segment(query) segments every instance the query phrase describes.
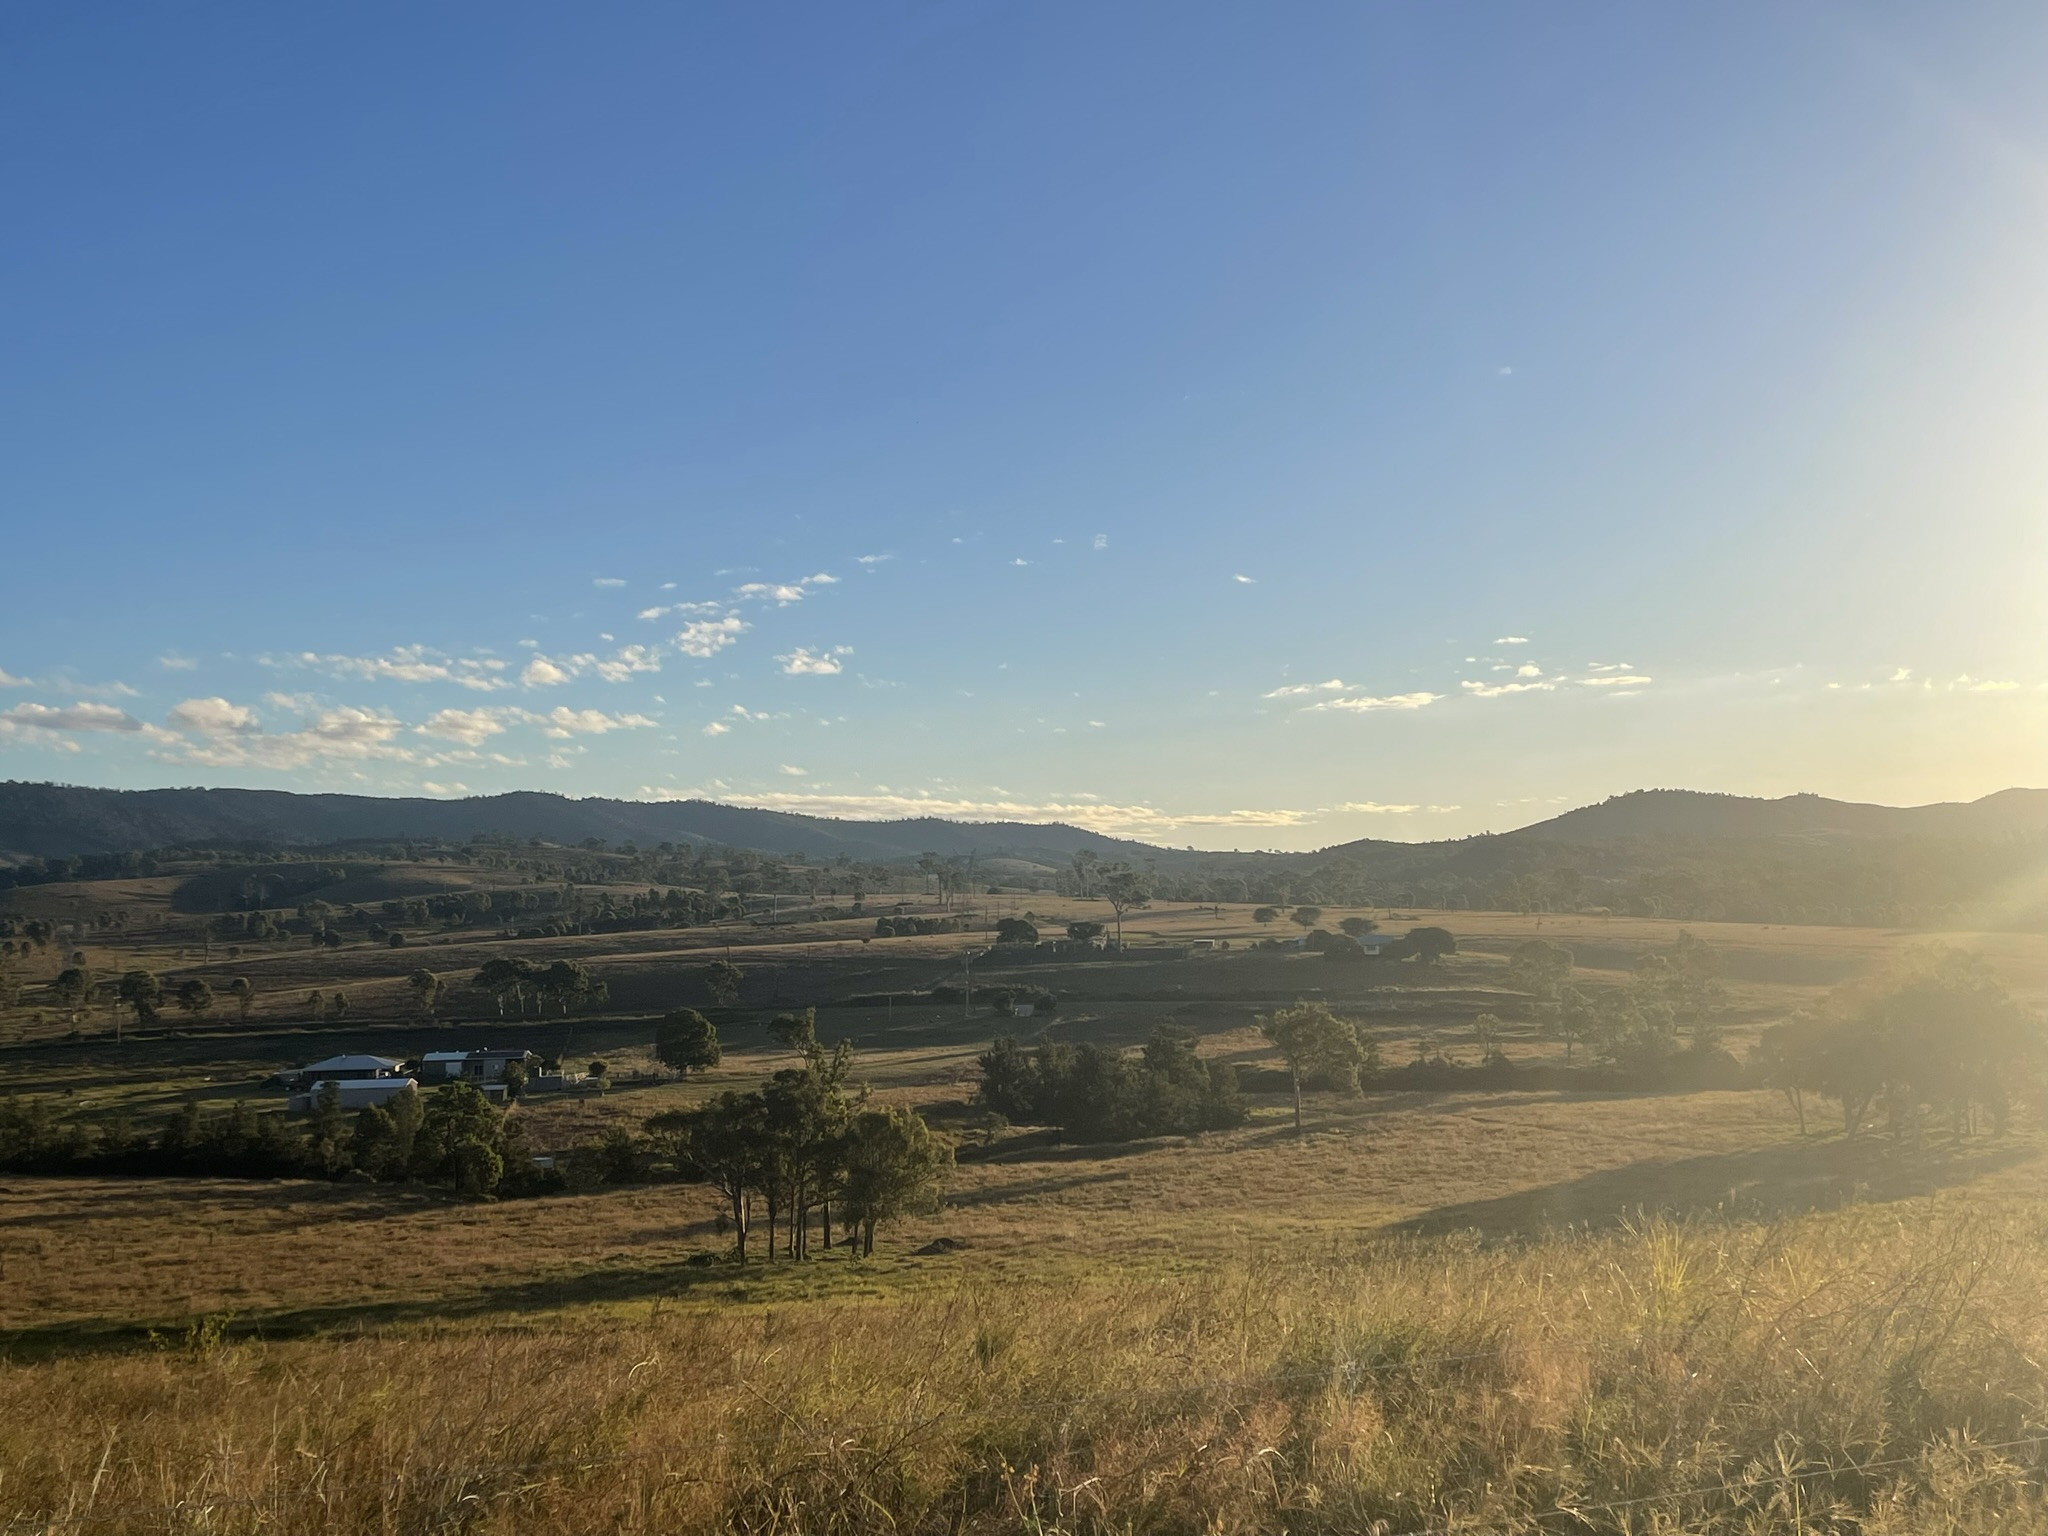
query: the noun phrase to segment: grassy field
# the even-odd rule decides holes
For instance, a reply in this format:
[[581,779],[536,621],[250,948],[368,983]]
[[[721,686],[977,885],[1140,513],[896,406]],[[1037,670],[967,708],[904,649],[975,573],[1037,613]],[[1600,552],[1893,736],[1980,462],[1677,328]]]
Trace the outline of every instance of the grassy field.
[[[1520,1060],[1557,1057],[1504,979],[1506,951],[1529,936],[1567,943],[1596,983],[1675,940],[1675,926],[1641,919],[1378,911],[1388,928],[1440,922],[1461,950],[1440,968],[1350,966],[1244,946],[1271,931],[1232,907],[1145,912],[1126,925],[1132,943],[1231,938],[1226,955],[976,967],[976,986],[1027,980],[1059,992],[1057,1017],[1014,1022],[960,1005],[853,1006],[848,999],[956,981],[971,935],[869,941],[872,920],[557,939],[244,952],[232,974],[266,975],[260,1009],[115,1044],[100,1023],[73,1039],[15,1009],[0,1070],[86,1117],[158,1113],[185,1101],[276,1100],[269,1073],[342,1047],[409,1055],[436,1043],[512,1043],[611,1063],[611,1092],[520,1107],[536,1145],[556,1147],[760,1077],[785,1061],[762,1027],[778,1006],[817,1005],[821,1036],[852,1039],[874,1094],[916,1106],[960,1143],[945,1208],[887,1230],[875,1257],[732,1265],[707,1191],[673,1183],[486,1204],[404,1186],[6,1178],[0,1205],[0,1514],[22,1530],[1103,1531],[1716,1530],[2005,1531],[2048,1527],[2032,1470],[2048,1462],[2048,1131],[2026,1123],[2006,1138],[1804,1136],[1775,1093],[1438,1092],[1312,1098],[1302,1137],[1279,1097],[1255,1098],[1243,1129],[1107,1147],[1067,1146],[1022,1127],[986,1138],[971,1103],[975,1057],[997,1029],[1135,1044],[1165,1018],[1199,1032],[1204,1055],[1269,1060],[1253,1016],[1303,996],[1329,999],[1398,1062],[1420,1047],[1476,1059],[1472,1016],[1499,1012]],[[1870,930],[1690,925],[1723,954],[1734,1046],[1930,936]],[[443,1020],[410,1018],[402,970],[423,962],[456,976],[503,952],[584,959],[609,985],[612,1002],[586,1016],[503,1022],[457,992]],[[749,977],[740,1005],[714,1010],[729,1051],[718,1070],[685,1084],[652,1067],[648,1020],[664,1006],[702,1006],[701,965],[729,953]],[[165,926],[91,946],[98,964],[231,974],[196,945],[161,890]],[[2019,996],[2048,999],[2048,941],[2027,934],[1941,935],[1985,954]],[[299,987],[348,988],[352,1018],[312,1020],[293,1006]],[[1040,918],[1102,917],[1099,905],[1032,899]],[[142,908],[137,891],[76,896]]]

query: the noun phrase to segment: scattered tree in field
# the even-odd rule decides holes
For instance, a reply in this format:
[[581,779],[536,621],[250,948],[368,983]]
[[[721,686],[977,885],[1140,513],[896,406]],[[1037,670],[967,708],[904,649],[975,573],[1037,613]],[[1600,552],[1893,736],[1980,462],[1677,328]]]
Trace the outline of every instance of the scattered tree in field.
[[1434,965],[1443,957],[1456,953],[1457,947],[1455,937],[1448,931],[1438,926],[1412,928],[1403,942],[1405,951],[1427,965]]
[[[723,1196],[739,1262],[745,1263],[752,1222],[752,1202],[762,1183],[766,1163],[771,1155],[766,1104],[762,1094],[727,1091],[698,1111],[681,1118],[679,1141],[688,1164]],[[658,1117],[650,1125],[659,1125],[666,1117]]]
[[473,986],[494,999],[500,1017],[504,1016],[507,997],[513,999],[517,1014],[524,1016],[525,1000],[529,988],[536,988],[542,972],[530,962],[519,958],[495,957],[480,967],[473,979]]
[[996,940],[997,944],[1030,946],[1038,944],[1039,932],[1034,924],[1023,918],[1006,917],[999,920],[996,927]]
[[1490,1067],[1505,1066],[1508,1061],[1503,1045],[1504,1027],[1500,1017],[1490,1012],[1483,1012],[1475,1016],[1472,1026],[1474,1042],[1480,1047],[1483,1064]]
[[683,1008],[666,1015],[656,1026],[655,1055],[659,1062],[685,1075],[692,1070],[703,1071],[718,1065],[722,1054],[715,1028],[709,1019],[694,1009]]
[[242,976],[234,977],[228,984],[227,992],[234,1001],[237,1009],[238,1018],[243,1022],[247,1021],[257,992],[248,977]]
[[1351,1022],[1338,1018],[1324,1003],[1308,1001],[1258,1018],[1260,1032],[1282,1052],[1291,1076],[1296,1132],[1302,1131],[1302,1087],[1305,1076],[1335,1082],[1347,1091],[1356,1091],[1358,1069],[1366,1057]]
[[146,1026],[158,1019],[164,994],[161,982],[151,971],[137,969],[126,972],[118,985],[119,1000],[134,1010],[138,1027]]
[[1123,948],[1122,923],[1126,911],[1145,908],[1150,903],[1151,893],[1143,874],[1122,863],[1103,867],[1098,883],[1101,896],[1111,905],[1115,918],[1118,949]]
[[713,1000],[730,1006],[738,1001],[745,975],[738,966],[729,961],[721,959],[712,962],[703,969],[702,978],[707,991]]
[[422,1019],[431,1020],[443,986],[440,978],[433,972],[425,968],[417,968],[408,975],[407,984],[413,993],[419,1015]]
[[180,984],[174,995],[175,1004],[196,1022],[211,1010],[215,1000],[212,988],[202,979],[194,977],[187,979]]
[[1296,907],[1291,915],[1291,920],[1305,929],[1313,929],[1322,917],[1322,910],[1319,906],[1306,905]]
[[908,1109],[893,1107],[864,1110],[855,1116],[845,1139],[843,1205],[848,1226],[857,1232],[862,1256],[871,1256],[876,1225],[897,1216],[936,1210],[941,1186],[954,1161],[950,1148],[934,1139],[924,1121]]
[[1509,956],[1507,978],[1509,985],[1526,992],[1543,1002],[1555,1002],[1562,988],[1570,982],[1575,959],[1568,948],[1546,940],[1530,939],[1516,946]]
[[1340,920],[1339,930],[1351,938],[1359,939],[1377,930],[1379,925],[1375,919],[1354,915]]
[[1268,924],[1277,920],[1280,915],[1279,908],[1272,906],[1259,906],[1252,914],[1254,921],[1264,924]]
[[561,1015],[566,1016],[571,1008],[601,1003],[608,999],[608,985],[597,978],[579,961],[558,960],[551,964],[539,976],[537,985],[541,996],[555,1002]]
[[815,1028],[815,1009],[805,1008],[799,1012],[794,1011],[778,1014],[769,1024],[769,1035],[785,1047],[807,1057],[819,1048]]
[[338,1021],[345,1020],[348,1015],[350,1007],[349,998],[345,992],[338,990],[331,995],[330,1011],[332,1018]]
[[60,1008],[70,1012],[81,1008],[90,996],[92,984],[89,973],[82,967],[74,965],[63,970],[51,981],[49,988],[52,998]]

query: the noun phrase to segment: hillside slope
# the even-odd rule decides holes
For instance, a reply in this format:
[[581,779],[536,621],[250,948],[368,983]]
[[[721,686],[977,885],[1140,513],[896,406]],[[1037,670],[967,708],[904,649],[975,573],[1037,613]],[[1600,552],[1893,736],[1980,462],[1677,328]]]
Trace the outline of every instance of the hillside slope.
[[525,792],[451,800],[197,788],[127,791],[20,782],[0,783],[0,854],[49,858],[186,845],[255,844],[315,846],[374,839],[410,838],[459,841],[487,833],[573,845],[593,836],[614,844],[630,840],[651,847],[664,842],[742,847],[821,860],[889,861],[931,852],[947,855],[1006,855],[1062,865],[1084,847],[1107,859],[1157,856],[1164,851],[1061,824],[967,823],[928,818],[885,822],[844,821],[699,801],[638,802]]

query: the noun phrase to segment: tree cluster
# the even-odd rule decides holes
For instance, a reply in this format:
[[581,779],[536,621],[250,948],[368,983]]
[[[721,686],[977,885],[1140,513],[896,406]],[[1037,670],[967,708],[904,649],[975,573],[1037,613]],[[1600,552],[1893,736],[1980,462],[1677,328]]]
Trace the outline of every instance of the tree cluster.
[[1844,1132],[1853,1136],[1872,1116],[1880,1116],[1895,1136],[1918,1135],[1924,1111],[1946,1120],[1959,1138],[1976,1128],[1981,1113],[2002,1133],[2018,1100],[2040,1094],[2048,1047],[2040,1019],[2017,1003],[1978,955],[1937,946],[1912,954],[1885,977],[1838,987],[1821,1008],[1809,1016],[1763,1031],[1755,1058],[1767,1081],[1782,1089],[1806,1131],[1805,1096],[1813,1093],[1839,1104]]
[[832,1246],[834,1227],[864,1255],[872,1252],[876,1226],[898,1216],[934,1208],[952,1160],[951,1148],[933,1136],[922,1119],[908,1109],[867,1106],[864,1092],[849,1085],[853,1054],[846,1042],[827,1050],[816,1038],[814,1013],[809,1009],[776,1017],[770,1030],[799,1057],[797,1065],[777,1071],[762,1089],[726,1092],[699,1108],[655,1116],[645,1125],[649,1138],[669,1149],[679,1170],[707,1181],[719,1192],[737,1256],[744,1263],[750,1235],[765,1222],[767,1255],[802,1259],[810,1254],[813,1218],[824,1249]]
[[1063,1134],[1082,1141],[1121,1141],[1162,1134],[1184,1134],[1236,1126],[1246,1117],[1233,1067],[1198,1057],[1191,1033],[1161,1023],[1137,1057],[1094,1043],[1043,1042],[1028,1053],[1013,1037],[999,1036],[980,1058],[979,1102],[1010,1121],[1058,1127]]

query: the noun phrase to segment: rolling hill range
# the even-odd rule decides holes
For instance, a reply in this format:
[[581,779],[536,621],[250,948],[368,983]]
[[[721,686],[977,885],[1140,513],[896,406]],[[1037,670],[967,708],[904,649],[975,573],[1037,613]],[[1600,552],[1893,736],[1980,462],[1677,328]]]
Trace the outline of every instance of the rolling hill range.
[[[1015,858],[1059,866],[1084,848],[1106,859],[1151,860],[1163,868],[1244,858],[1270,864],[1274,855],[1199,854],[1106,836],[1067,824],[973,823],[929,818],[889,821],[848,821],[699,801],[642,802],[525,792],[461,799],[394,798],[226,788],[187,788],[129,791],[14,781],[0,784],[0,857],[10,861],[187,846],[247,844],[310,847],[399,838],[460,842],[486,833],[574,846],[591,837],[619,843],[741,847],[817,860],[892,862],[925,853]],[[1650,790],[1621,795],[1506,834],[1416,845],[1366,839],[1291,858],[1370,857],[1378,861],[1524,854],[1538,858],[1562,845],[1803,841],[1999,840],[2048,832],[2048,790],[2010,789],[1971,802],[1899,807],[1844,802],[1807,794],[1765,799],[1679,790]]]

